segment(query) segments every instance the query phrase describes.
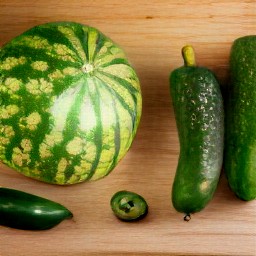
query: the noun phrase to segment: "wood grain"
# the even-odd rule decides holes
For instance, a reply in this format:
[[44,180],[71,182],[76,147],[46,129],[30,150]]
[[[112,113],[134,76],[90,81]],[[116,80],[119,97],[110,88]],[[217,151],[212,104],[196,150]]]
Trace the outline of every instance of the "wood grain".
[[[143,96],[143,114],[136,139],[127,155],[109,176],[99,181],[64,187],[49,185],[27,178],[0,164],[0,177],[2,186],[11,187],[42,196],[62,203],[74,212],[74,219],[65,221],[53,229],[41,232],[20,231],[0,226],[0,256],[15,255],[73,255],[246,255],[256,255],[256,201],[244,202],[237,199],[228,187],[226,179],[222,174],[219,186],[214,198],[204,211],[194,215],[188,224],[182,220],[182,214],[177,213],[171,205],[170,194],[178,157],[179,147],[174,117],[169,94],[169,72],[182,64],[180,50],[183,45],[188,43],[193,45],[196,51],[198,64],[212,68],[224,87],[228,77],[228,60],[231,43],[238,37],[256,33],[256,1],[231,1],[203,0],[199,1],[147,0],[128,1],[118,0],[109,1],[91,0],[84,1],[54,0],[34,1],[0,0],[0,46],[32,26],[46,22],[64,20],[75,21],[96,27],[123,47],[136,70],[140,78]],[[145,197],[149,205],[149,214],[145,219],[137,223],[124,223],[117,220],[113,215],[109,206],[109,200],[116,190],[128,189],[139,193]]]

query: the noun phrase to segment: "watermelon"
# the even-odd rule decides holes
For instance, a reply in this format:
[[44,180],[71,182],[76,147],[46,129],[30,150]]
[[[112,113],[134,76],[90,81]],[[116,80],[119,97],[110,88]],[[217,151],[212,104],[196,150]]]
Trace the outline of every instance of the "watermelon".
[[123,50],[110,39],[95,28],[74,22],[55,22],[40,25],[33,27],[4,45],[0,51],[0,161],[15,170],[29,177],[49,183],[58,184],[73,184],[90,180],[97,180],[109,174],[128,151],[136,134],[140,120],[142,107],[142,98],[139,80],[134,69],[130,64]]

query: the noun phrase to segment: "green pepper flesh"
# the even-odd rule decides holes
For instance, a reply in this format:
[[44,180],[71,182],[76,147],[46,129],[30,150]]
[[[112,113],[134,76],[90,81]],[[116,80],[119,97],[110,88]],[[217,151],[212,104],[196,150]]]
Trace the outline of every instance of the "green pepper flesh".
[[127,191],[119,191],[113,195],[110,202],[113,213],[120,219],[124,221],[133,221],[141,219],[147,215],[148,211],[148,207],[147,203],[143,197],[133,192]]

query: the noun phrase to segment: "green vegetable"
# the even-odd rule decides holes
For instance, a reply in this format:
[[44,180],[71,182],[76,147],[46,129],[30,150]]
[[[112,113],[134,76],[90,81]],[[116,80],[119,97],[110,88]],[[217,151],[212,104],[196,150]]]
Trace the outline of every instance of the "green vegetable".
[[27,176],[50,183],[63,184],[72,184],[88,180],[97,180],[109,174],[126,153],[130,147],[135,136],[141,115],[142,101],[139,81],[134,69],[130,65],[122,49],[100,32],[94,28],[71,22],[60,22],[40,25],[30,29],[3,46],[0,53],[0,161]]
[[17,190],[6,188],[0,187],[0,225],[2,225],[18,229],[31,230],[42,230],[49,229],[55,226],[65,219],[72,217],[72,213],[68,209],[61,205],[57,203],[44,198]]
[[120,191],[116,193],[115,193],[111,199],[111,202],[110,202],[113,213],[120,219],[124,221],[133,221],[141,219],[147,215],[148,211],[148,207],[147,203],[143,197],[133,192],[127,191]]
[[252,36],[246,36],[235,40],[232,47],[230,57],[230,82],[227,93],[226,120],[226,126],[224,168],[229,184],[231,188],[239,198],[248,201],[256,198],[256,114],[256,35]]
[[180,152],[178,164],[172,190],[172,202],[175,209],[186,214],[185,220],[189,219],[190,214],[202,210],[212,198],[218,183],[222,165],[223,158],[224,114],[222,97],[219,85],[213,73],[206,68],[196,66],[194,52],[192,46],[185,46],[182,50],[185,65],[173,71],[170,76],[170,88],[180,144]]

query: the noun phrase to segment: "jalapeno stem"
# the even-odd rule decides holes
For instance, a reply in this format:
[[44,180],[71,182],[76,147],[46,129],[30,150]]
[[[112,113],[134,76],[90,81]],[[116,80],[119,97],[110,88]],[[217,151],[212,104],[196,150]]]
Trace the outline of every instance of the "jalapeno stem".
[[196,63],[194,50],[192,46],[188,45],[187,45],[182,48],[182,54],[184,61],[184,65],[190,67],[196,66]]

